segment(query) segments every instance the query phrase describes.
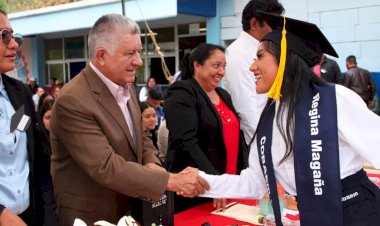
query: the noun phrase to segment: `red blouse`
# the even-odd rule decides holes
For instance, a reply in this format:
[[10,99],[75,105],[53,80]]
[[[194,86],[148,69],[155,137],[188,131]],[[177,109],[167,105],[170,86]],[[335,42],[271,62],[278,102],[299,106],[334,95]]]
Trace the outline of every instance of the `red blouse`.
[[222,123],[222,129],[224,142],[226,150],[226,157],[227,161],[226,166],[226,173],[231,174],[236,174],[237,172],[238,157],[239,143],[240,125],[238,119],[234,113],[228,107],[220,97],[219,99],[220,101],[218,105],[214,104],[215,107],[221,119]]

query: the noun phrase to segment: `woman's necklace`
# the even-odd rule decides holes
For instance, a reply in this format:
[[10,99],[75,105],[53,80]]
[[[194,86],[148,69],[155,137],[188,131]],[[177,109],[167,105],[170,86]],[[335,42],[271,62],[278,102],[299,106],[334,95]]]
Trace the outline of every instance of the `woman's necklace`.
[[220,116],[223,120],[229,123],[230,121],[231,123],[231,112],[223,101],[220,98],[219,104],[214,104],[214,105]]

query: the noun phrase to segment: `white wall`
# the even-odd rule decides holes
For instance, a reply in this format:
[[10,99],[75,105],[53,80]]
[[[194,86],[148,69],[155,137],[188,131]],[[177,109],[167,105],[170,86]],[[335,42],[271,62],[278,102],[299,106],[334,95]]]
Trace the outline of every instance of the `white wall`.
[[[342,72],[346,71],[345,64],[345,58],[349,55],[355,55],[358,61],[358,65],[373,72],[380,72],[380,0],[287,0],[280,0],[284,7],[286,16],[315,23],[322,31],[332,44],[340,57],[336,60],[341,68]],[[241,13],[248,0],[234,0],[235,5],[234,15],[226,16],[221,18],[221,40],[227,40],[236,39],[239,35],[241,31]]]

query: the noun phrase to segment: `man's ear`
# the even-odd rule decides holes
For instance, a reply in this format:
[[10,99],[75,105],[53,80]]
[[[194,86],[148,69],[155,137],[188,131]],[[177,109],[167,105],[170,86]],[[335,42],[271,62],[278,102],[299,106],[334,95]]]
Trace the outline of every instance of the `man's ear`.
[[105,57],[107,54],[106,50],[105,49],[101,47],[102,48],[97,48],[96,51],[95,55],[96,59],[99,64],[99,65],[104,66],[106,63]]
[[197,71],[200,66],[201,66],[198,62],[194,61],[193,63],[194,73],[196,69]]
[[250,19],[250,29],[254,29],[258,28],[259,24],[257,19],[253,17],[253,18]]

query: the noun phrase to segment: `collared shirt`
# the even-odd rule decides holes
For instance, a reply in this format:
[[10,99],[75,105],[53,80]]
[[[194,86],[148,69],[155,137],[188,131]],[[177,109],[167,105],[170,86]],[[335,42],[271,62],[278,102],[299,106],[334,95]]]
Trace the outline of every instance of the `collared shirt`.
[[156,109],[157,122],[156,123],[157,128],[159,128],[161,124],[162,121],[164,121],[165,117],[164,113],[163,108],[164,107],[160,106]]
[[[363,166],[365,160],[372,164],[376,169],[380,169],[380,153],[378,149],[380,146],[380,140],[378,136],[380,133],[380,117],[369,110],[361,98],[352,91],[340,85],[336,85],[337,113],[339,156],[340,178],[343,179],[359,171]],[[203,197],[222,198],[249,198],[257,199],[262,198],[267,191],[266,184],[260,165],[256,142],[255,140],[249,155],[249,167],[243,170],[239,176],[225,174],[221,176],[210,175],[200,172],[200,175],[205,178],[209,184],[211,189],[204,194]],[[273,164],[277,181],[281,184],[286,192],[292,195],[297,195],[295,179],[294,158],[292,156],[283,163],[279,164],[286,150],[286,144],[280,133],[275,120],[273,121],[272,152]],[[287,117],[283,116],[284,124]],[[362,120],[353,120],[353,118],[359,118]],[[278,102],[275,106],[278,107]]]
[[249,143],[253,136],[256,130],[261,113],[265,105],[267,98],[265,94],[257,94],[255,80],[253,73],[248,70],[256,57],[256,52],[259,44],[260,43],[246,32],[242,31],[238,39],[237,39],[226,49],[226,59],[227,63],[225,76],[222,80],[222,85],[230,94],[235,108],[239,116],[242,129],[244,133],[246,142]]
[[127,84],[123,86],[120,86],[116,84],[110,80],[105,76],[90,62],[89,64],[90,66],[99,77],[105,84],[115,98],[124,116],[128,126],[131,135],[135,143],[136,143],[134,131],[134,128],[132,120],[127,104],[131,96],[129,92],[129,88],[130,84]]
[[11,104],[9,97],[4,87],[2,78],[0,75],[0,203],[10,210],[12,212],[16,214],[20,214],[28,208],[30,200],[29,185],[29,168],[27,146],[27,138],[26,133],[16,130],[11,133],[10,128],[11,117],[15,112],[15,110]]

